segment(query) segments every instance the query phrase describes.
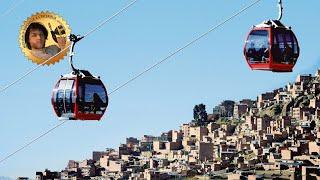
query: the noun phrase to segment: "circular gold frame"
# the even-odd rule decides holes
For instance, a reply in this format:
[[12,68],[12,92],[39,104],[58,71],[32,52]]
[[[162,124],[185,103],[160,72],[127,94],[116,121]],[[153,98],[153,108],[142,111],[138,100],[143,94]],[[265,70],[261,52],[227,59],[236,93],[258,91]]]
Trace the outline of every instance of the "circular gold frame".
[[[69,48],[66,49],[70,44],[68,37],[71,33],[71,30],[69,26],[66,21],[56,14],[55,13],[46,11],[47,12],[39,12],[27,18],[21,27],[19,37],[19,41],[20,47],[25,56],[33,62],[37,64],[43,64],[50,65],[60,61],[61,60],[66,56],[69,49]],[[63,48],[59,48],[60,52],[57,53],[51,57],[47,59],[41,58],[42,57],[37,57],[28,47],[26,42],[25,41],[25,35],[28,28],[31,23],[38,23],[45,27],[46,28],[48,32],[48,36],[45,42],[46,47],[53,46],[60,47],[53,37],[52,32],[54,32],[55,31],[51,30],[56,28],[58,33],[61,33],[61,28],[63,28],[64,32],[63,36],[58,34],[58,37],[66,38],[66,43],[64,47]],[[55,36],[57,37],[56,33]],[[47,60],[50,59],[49,61]]]

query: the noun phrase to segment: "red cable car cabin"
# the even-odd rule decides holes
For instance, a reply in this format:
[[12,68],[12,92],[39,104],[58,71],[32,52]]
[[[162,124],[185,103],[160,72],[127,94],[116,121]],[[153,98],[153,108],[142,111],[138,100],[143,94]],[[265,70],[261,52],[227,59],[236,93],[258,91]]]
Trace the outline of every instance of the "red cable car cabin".
[[72,73],[62,76],[56,85],[53,91],[52,96],[52,104],[56,114],[61,120],[100,120],[106,110],[108,103],[108,98],[106,89],[101,80],[97,77],[92,76],[88,71],[82,70],[77,73]]
[[299,47],[297,39],[291,29],[283,25],[280,21],[276,20],[270,20],[263,23],[253,27],[253,28],[248,35],[245,45],[244,50],[244,55],[246,59],[248,64],[252,70],[266,70],[276,72],[291,72],[299,56]]

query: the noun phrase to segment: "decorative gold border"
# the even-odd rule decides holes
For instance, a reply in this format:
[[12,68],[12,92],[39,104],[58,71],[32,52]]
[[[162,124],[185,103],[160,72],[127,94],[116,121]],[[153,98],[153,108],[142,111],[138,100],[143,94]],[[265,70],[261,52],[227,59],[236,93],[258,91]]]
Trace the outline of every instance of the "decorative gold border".
[[[43,21],[48,21],[48,19],[52,19],[56,24],[59,24],[63,26],[66,32],[67,37],[71,34],[71,30],[69,26],[65,20],[61,17],[55,13],[47,11],[41,11],[43,12],[38,12],[27,18],[24,22],[20,29],[19,37],[19,41],[20,47],[22,51],[28,59],[32,61],[33,63],[40,64],[45,63],[43,64],[50,65],[56,63],[63,59],[65,55],[66,56],[69,49],[65,50],[55,57],[49,60],[48,62],[44,63],[47,59],[44,59],[34,56],[28,48],[27,48],[25,40],[25,32],[30,24],[34,22],[39,22],[37,23],[43,24]],[[50,35],[50,31],[48,28],[48,39],[51,43],[52,45],[52,38]],[[71,43],[68,39],[65,46],[66,47],[68,47]]]

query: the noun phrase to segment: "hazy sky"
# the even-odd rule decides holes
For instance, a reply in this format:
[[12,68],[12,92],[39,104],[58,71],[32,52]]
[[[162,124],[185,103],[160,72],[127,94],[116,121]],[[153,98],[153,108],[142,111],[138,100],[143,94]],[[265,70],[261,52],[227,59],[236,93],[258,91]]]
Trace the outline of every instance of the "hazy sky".
[[[34,177],[36,171],[42,171],[46,168],[53,170],[60,170],[65,168],[69,160],[82,160],[91,157],[94,150],[102,151],[108,147],[114,148],[131,136],[140,138],[144,134],[158,135],[162,132],[172,129],[178,129],[180,124],[191,121],[193,105],[200,103],[206,103],[209,114],[215,105],[225,99],[239,100],[243,98],[255,98],[258,94],[284,85],[288,82],[294,80],[297,74],[314,73],[320,63],[319,43],[320,39],[319,32],[320,22],[320,1],[284,1],[284,12],[283,23],[292,27],[300,43],[301,54],[293,73],[278,73],[251,71],[245,62],[242,52],[245,38],[252,25],[260,23],[264,20],[278,17],[277,0],[262,0],[260,3],[190,47],[157,68],[112,95],[107,112],[100,122],[90,122],[70,121],[6,161],[0,164],[0,176],[7,176],[11,177],[24,176]],[[192,39],[220,22],[253,1],[249,0],[202,0],[198,1],[184,0],[170,0],[152,1],[140,0],[133,7],[81,42],[76,46],[75,65],[79,68],[90,70],[93,74],[101,76],[102,80],[110,91],[147,67],[163,58]],[[55,65],[41,68],[0,95],[0,160],[4,157],[42,133],[59,123],[53,111],[50,100],[52,88],[60,76],[71,71],[66,59]],[[17,78],[35,65],[25,58],[19,47],[18,40],[19,29],[25,19],[34,13],[41,11],[52,11],[61,15],[69,24],[74,34],[83,34],[130,2],[126,0],[92,1],[47,1],[26,0],[9,14],[0,18],[1,49],[0,74],[0,87],[3,87]],[[16,1],[0,0],[0,16]]]

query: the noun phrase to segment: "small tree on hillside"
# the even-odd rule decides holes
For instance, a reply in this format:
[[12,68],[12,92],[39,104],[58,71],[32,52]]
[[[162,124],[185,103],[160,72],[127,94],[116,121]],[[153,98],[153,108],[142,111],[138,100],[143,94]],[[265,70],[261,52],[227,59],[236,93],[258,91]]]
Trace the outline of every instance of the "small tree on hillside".
[[195,105],[194,110],[193,108],[193,113],[194,119],[198,126],[199,125],[203,125],[207,122],[208,116],[206,110],[206,106],[203,104],[198,104],[200,105]]

